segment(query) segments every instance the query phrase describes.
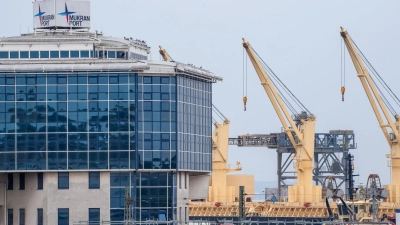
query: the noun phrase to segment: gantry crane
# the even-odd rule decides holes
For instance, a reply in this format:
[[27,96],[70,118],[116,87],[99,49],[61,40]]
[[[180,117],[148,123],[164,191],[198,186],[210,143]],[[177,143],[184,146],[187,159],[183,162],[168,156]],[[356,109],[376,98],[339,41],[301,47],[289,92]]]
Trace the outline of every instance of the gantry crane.
[[[366,63],[372,74],[377,74],[379,80],[381,78],[369,63],[368,61],[355,44],[346,30],[341,27],[340,35],[342,36],[346,47],[351,58],[359,78],[378,121],[379,124],[390,147],[390,153],[385,156],[391,160],[389,164],[391,168],[391,184],[387,188],[389,192],[389,197],[386,201],[393,202],[400,202],[400,150],[399,137],[400,117],[394,110],[380,90],[371,76],[365,64]],[[393,99],[399,103],[400,101],[387,85],[383,82]],[[390,111],[394,117],[394,121],[389,112]]]
[[160,50],[159,51],[164,60],[165,61],[169,62],[173,61],[172,59],[164,48],[161,47],[163,46],[159,46]]
[[266,71],[264,65],[260,62],[259,57],[248,42],[243,37],[243,46],[245,49],[268,96],[283,126],[284,130],[295,149],[295,162],[294,167],[296,168],[297,176],[297,184],[293,186],[288,186],[288,202],[321,202],[322,190],[321,186],[313,186],[314,150],[314,141],[316,117],[312,114],[304,111],[296,115],[295,116],[296,123],[289,113],[283,98],[281,97]]

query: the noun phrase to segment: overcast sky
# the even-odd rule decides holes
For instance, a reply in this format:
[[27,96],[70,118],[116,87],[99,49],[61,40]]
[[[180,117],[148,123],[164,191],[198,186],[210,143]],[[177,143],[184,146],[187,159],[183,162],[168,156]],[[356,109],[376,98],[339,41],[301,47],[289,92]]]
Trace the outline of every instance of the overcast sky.
[[[93,0],[91,11],[92,30],[102,30],[106,35],[145,40],[152,49],[152,60],[159,60],[158,46],[162,45],[175,60],[203,67],[224,78],[224,81],[214,85],[213,92],[213,102],[231,121],[230,137],[235,137],[241,134],[279,132],[282,126],[249,61],[248,68],[248,99],[247,112],[243,111],[242,95],[243,77],[243,56],[242,37],[246,38],[263,59],[305,106],[317,117],[316,132],[328,132],[335,129],[352,129],[356,134],[357,150],[352,151],[355,156],[355,170],[361,175],[355,182],[365,183],[369,174],[376,173],[380,175],[383,184],[390,183],[390,172],[385,155],[389,153],[389,147],[379,126],[360,82],[346,52],[346,85],[345,102],[341,101],[340,89],[341,85],[340,54],[341,38],[339,34],[340,25],[346,29],[372,64],[396,94],[400,96],[398,67],[399,57],[396,53],[400,51],[400,13],[400,1],[345,0],[329,1],[273,1],[199,0],[195,1],[181,0],[158,1],[150,0]],[[233,165],[240,161],[243,168],[242,174],[255,174],[255,180],[264,181],[276,181],[276,153],[274,149],[258,148],[240,148],[233,146],[229,149],[229,162]],[[32,29],[32,4],[30,0],[19,0],[11,1],[1,0],[3,9],[0,15],[0,36],[14,36]]]

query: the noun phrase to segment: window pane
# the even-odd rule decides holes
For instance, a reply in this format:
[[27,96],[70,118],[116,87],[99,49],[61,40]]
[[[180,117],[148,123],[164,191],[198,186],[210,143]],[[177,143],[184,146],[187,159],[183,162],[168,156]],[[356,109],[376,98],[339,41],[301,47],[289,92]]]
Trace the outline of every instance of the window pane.
[[60,54],[61,58],[69,58],[69,51],[60,51]]
[[108,58],[115,58],[115,51],[108,51]]
[[100,208],[89,208],[89,221],[90,225],[98,225],[100,221]]
[[9,58],[9,52],[7,51],[0,51],[0,58]]
[[29,58],[29,52],[27,51],[21,51],[20,54],[20,58]]
[[13,209],[8,209],[8,225],[14,225],[13,220]]
[[58,175],[58,189],[69,189],[69,173],[67,172],[59,172]]
[[31,51],[30,54],[30,58],[39,58],[39,52],[37,51]]
[[70,55],[71,53],[71,58],[79,58],[79,51],[71,51],[71,52]]
[[100,187],[100,172],[89,172],[89,189],[99,189]]
[[40,58],[49,58],[49,51],[40,51]]
[[53,58],[59,58],[59,51],[50,51],[50,57]]
[[17,51],[11,51],[10,54],[10,58],[19,58],[19,52]]
[[42,208],[38,208],[37,211],[37,225],[43,225],[43,210]]
[[122,52],[118,51],[117,54],[117,58],[121,58],[124,59],[125,57],[125,52]]
[[43,188],[43,173],[37,173],[37,183],[38,181],[37,188],[38,190],[42,190]]
[[13,190],[13,173],[8,173],[8,188],[6,189],[10,190]]
[[80,54],[81,54],[81,58],[89,58],[89,51],[81,51]]
[[19,225],[25,225],[25,209],[20,209],[19,216]]
[[20,187],[19,188],[20,190],[24,190],[25,188],[25,173],[20,173],[19,176]]
[[59,208],[58,211],[58,225],[69,225],[69,209],[67,208]]

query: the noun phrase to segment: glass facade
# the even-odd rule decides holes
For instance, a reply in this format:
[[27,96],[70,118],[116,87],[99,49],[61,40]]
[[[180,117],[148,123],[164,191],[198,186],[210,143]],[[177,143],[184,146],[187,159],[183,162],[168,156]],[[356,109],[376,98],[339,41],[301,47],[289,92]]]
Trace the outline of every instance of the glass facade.
[[[176,180],[175,175],[177,170],[204,171],[211,171],[211,135],[212,129],[211,114],[212,106],[211,97],[212,91],[210,82],[185,75],[163,76],[156,74],[144,75],[131,72],[122,73],[100,72],[59,72],[57,73],[0,73],[0,171],[59,171],[59,188],[69,188],[68,171],[96,171],[103,170],[110,171],[110,215],[112,221],[123,221],[124,209],[125,187],[130,187],[131,196],[135,199],[133,207],[133,217],[137,220],[145,220],[152,219],[164,221],[172,219],[176,209]],[[90,181],[89,188],[100,188],[100,174],[94,173],[87,177]],[[59,224],[68,223],[68,211],[59,208]],[[47,53],[39,53],[47,57]]]
[[138,76],[133,73],[56,73],[50,74],[38,73],[36,74],[0,74],[0,170],[78,170],[121,169],[175,169],[177,162],[177,130],[176,77]]
[[164,221],[173,220],[174,209],[176,212],[175,194],[176,196],[176,177],[174,173],[170,172],[143,172],[139,173],[131,172],[112,172],[110,178],[110,184],[111,188],[110,195],[110,217],[111,221],[124,221],[124,215],[125,187],[130,187],[130,196],[136,201],[133,201],[132,217],[138,221],[153,220]]
[[212,84],[194,78],[183,76],[178,76],[177,80],[178,94],[178,119],[177,117],[178,125],[177,131],[178,133],[178,168],[188,170],[201,170],[210,171],[212,162],[212,141],[211,137],[212,133]]

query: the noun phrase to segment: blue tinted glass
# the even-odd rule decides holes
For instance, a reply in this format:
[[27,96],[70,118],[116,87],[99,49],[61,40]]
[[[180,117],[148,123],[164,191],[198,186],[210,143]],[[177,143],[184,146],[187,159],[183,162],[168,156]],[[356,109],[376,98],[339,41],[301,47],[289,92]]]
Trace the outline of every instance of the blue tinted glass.
[[30,51],[30,58],[39,58],[39,51]]
[[70,57],[73,58],[79,58],[79,51],[71,51],[70,53]]
[[110,212],[110,220],[113,221],[123,221],[124,219],[124,209],[111,209]]
[[60,52],[58,51],[50,51],[50,58],[59,58]]
[[59,172],[58,175],[58,189],[69,189],[69,173],[67,172]]
[[100,208],[89,208],[89,223],[94,225],[96,224],[100,224]]
[[9,52],[7,51],[0,51],[0,58],[7,58],[8,60],[9,56]]
[[27,51],[21,51],[20,54],[20,58],[29,58],[29,52]]
[[81,51],[80,53],[80,57],[83,58],[89,58],[89,51]]
[[40,51],[40,58],[49,58],[49,51]]
[[60,51],[60,58],[69,58],[69,51]]
[[114,51],[108,51],[108,58],[115,58],[116,56],[116,52]]
[[89,172],[89,189],[99,189],[100,187],[100,172]]
[[118,57],[116,58],[124,59],[125,57],[125,52],[117,51],[116,55]]
[[10,54],[10,58],[19,58],[19,52],[17,51],[11,51]]
[[58,211],[58,225],[69,225],[69,209],[67,208],[59,208]]

